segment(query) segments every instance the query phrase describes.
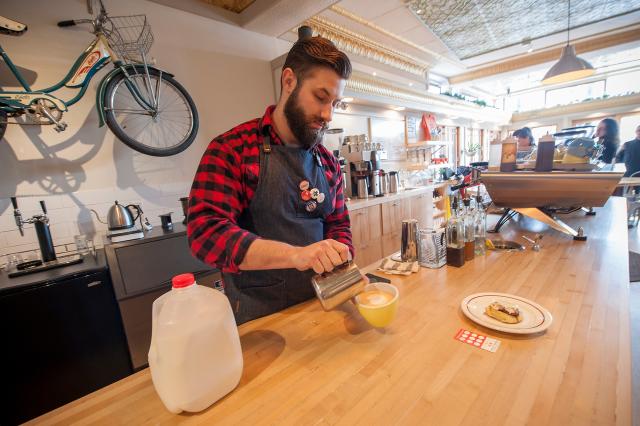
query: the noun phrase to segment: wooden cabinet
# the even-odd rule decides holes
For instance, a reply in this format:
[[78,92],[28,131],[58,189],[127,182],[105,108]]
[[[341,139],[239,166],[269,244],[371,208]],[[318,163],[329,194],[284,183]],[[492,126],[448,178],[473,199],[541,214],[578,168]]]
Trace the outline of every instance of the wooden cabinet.
[[427,194],[420,194],[410,199],[411,218],[418,220],[418,229],[431,228],[433,225],[433,203],[431,194],[425,193]]
[[402,199],[382,204],[382,250],[383,256],[388,256],[400,249],[402,220],[411,218],[411,198]]
[[418,219],[420,229],[433,226],[433,217],[434,211],[432,193],[423,193],[391,201],[386,201],[379,205],[355,209],[350,212],[352,236],[356,253],[355,260],[359,266],[366,266],[382,258],[390,255],[400,250],[402,222],[405,219]]
[[352,236],[355,253],[355,262],[361,267],[366,266],[382,258],[382,247],[381,206],[378,205],[355,210],[350,213]]

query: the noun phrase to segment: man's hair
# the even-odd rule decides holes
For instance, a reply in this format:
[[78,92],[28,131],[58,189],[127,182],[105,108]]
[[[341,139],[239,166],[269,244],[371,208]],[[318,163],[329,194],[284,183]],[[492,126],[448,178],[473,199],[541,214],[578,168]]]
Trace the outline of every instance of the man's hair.
[[341,51],[329,40],[319,36],[314,37],[310,37],[299,40],[293,45],[286,58],[283,68],[291,68],[300,83],[314,67],[326,67],[332,69],[343,79],[348,79],[352,71],[351,62],[345,53]]

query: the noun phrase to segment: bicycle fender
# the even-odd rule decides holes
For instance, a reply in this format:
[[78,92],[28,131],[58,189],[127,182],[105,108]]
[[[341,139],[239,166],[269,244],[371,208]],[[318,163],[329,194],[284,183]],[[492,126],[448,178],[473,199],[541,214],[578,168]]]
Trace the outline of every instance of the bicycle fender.
[[[119,74],[124,73],[120,67],[116,67],[103,78],[100,82],[96,92],[96,105],[99,122],[99,127],[103,127],[105,124],[104,97],[107,85],[112,80]],[[145,66],[141,64],[124,64],[121,66],[128,70],[137,67],[143,68]],[[173,77],[174,75],[166,71],[159,68],[147,65],[148,69],[153,69],[169,76]]]

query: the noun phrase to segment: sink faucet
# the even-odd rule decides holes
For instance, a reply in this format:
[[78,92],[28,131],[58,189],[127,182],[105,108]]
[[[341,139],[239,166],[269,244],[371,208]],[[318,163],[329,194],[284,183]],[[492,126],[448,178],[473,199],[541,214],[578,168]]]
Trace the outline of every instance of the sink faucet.
[[543,235],[541,234],[536,234],[535,239],[532,240],[532,239],[524,235],[521,237],[526,240],[532,244],[532,250],[537,252],[540,251],[540,244],[539,244],[543,237]]

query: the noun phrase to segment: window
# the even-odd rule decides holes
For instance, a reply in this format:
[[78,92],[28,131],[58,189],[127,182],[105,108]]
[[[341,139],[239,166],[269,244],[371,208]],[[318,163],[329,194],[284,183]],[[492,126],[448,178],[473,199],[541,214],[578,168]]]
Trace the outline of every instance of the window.
[[610,96],[616,96],[628,94],[632,92],[640,92],[640,71],[636,71],[630,73],[622,74],[609,77],[606,82],[606,93]]
[[428,92],[430,93],[437,94],[441,94],[441,87],[437,85],[429,84],[428,88]]
[[545,91],[535,91],[507,97],[506,100],[507,110],[514,111],[528,111],[545,108]]
[[620,139],[621,143],[635,139],[636,135],[635,130],[640,124],[640,114],[636,114],[634,115],[628,115],[621,118],[619,123]]
[[531,128],[533,137],[537,144],[537,142],[541,137],[546,135],[548,134],[553,135],[551,134],[556,133],[557,126],[555,125],[550,125],[548,126],[543,126],[533,127]]
[[583,84],[546,91],[546,107],[549,108],[559,105],[563,105],[580,102],[590,99],[602,97],[604,94],[604,80]]

